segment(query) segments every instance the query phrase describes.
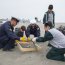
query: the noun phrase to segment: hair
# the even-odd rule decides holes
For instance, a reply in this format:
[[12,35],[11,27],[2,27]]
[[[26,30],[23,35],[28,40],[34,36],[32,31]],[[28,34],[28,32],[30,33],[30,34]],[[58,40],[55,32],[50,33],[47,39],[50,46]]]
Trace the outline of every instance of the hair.
[[49,5],[48,9],[52,10],[53,9],[53,5]]
[[21,26],[21,28],[24,32],[26,29],[26,27],[25,26]]
[[19,20],[17,18],[13,17],[10,19],[13,20],[17,22],[18,24]]
[[37,19],[37,17],[34,18]]
[[44,24],[45,27],[50,26],[48,27],[52,28],[52,23],[50,22]]

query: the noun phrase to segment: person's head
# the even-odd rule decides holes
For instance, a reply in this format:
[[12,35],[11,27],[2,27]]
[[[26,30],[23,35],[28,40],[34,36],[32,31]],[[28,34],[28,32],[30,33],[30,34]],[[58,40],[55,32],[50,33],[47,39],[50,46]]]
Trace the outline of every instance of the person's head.
[[38,22],[38,18],[36,16],[35,18],[36,22]]
[[47,22],[49,23],[45,23],[44,26],[45,31],[48,31],[50,28],[51,30],[52,24],[51,22]]
[[21,26],[20,31],[26,31],[26,27],[25,26]]
[[53,5],[49,5],[48,8],[48,10],[50,13],[53,9]]
[[36,20],[39,18],[35,17],[35,21]]
[[12,27],[13,26],[16,26],[19,21],[17,18],[13,17],[12,17],[10,22],[11,22]]
[[32,29],[34,29],[36,25],[34,22],[33,24],[31,24]]

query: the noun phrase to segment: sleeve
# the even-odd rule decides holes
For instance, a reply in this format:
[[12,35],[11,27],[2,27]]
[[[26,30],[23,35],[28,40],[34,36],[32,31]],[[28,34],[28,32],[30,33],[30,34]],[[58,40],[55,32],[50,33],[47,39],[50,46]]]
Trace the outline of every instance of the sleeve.
[[23,32],[20,32],[20,30],[17,34],[18,37],[23,37]]
[[26,36],[29,37],[30,35],[30,24],[27,28],[26,32]]
[[20,36],[19,38],[14,32],[13,33],[10,26],[8,25],[4,25],[4,28],[7,35],[10,39],[20,40]]
[[55,27],[55,12],[53,12],[53,23]]
[[46,14],[44,14],[43,20],[43,24],[45,24],[46,20]]
[[44,36],[45,37],[39,37],[35,40],[38,42],[43,42],[48,41],[53,39],[53,37],[51,33],[50,32],[46,32]]
[[40,29],[38,25],[37,27],[37,37],[41,36],[40,35]]

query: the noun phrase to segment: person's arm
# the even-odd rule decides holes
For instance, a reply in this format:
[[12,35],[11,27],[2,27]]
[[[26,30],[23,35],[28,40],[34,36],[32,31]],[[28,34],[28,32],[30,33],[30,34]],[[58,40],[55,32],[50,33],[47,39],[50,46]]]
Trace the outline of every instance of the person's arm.
[[36,23],[37,33],[37,37],[41,36],[40,35],[40,29],[38,25]]
[[30,24],[27,28],[26,32],[26,36],[29,37],[30,35]]
[[55,28],[55,12],[53,12],[53,24]]
[[46,14],[45,12],[43,19],[43,24],[47,23],[46,22]]
[[11,39],[20,40],[20,36],[19,38],[14,32],[13,33],[9,25],[4,25],[4,29],[6,33],[7,36]]
[[53,39],[53,37],[51,33],[50,32],[46,32],[44,36],[45,37],[38,37],[36,40],[36,42],[43,42],[48,41]]
[[41,36],[40,35],[40,28],[37,28],[37,37]]

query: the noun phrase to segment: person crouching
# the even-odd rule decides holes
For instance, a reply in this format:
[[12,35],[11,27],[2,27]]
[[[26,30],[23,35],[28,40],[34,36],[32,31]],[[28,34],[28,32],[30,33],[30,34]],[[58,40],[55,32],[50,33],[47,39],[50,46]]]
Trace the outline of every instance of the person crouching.
[[52,23],[45,23],[44,26],[44,28],[46,32],[44,36],[44,37],[33,38],[32,41],[35,42],[35,41],[38,42],[42,42],[49,41],[52,46],[50,51],[48,52],[46,56],[48,59],[61,61],[65,61],[65,56],[64,58],[65,50],[65,37],[63,33],[62,33],[58,30],[54,28],[50,29],[50,26],[52,26]]

